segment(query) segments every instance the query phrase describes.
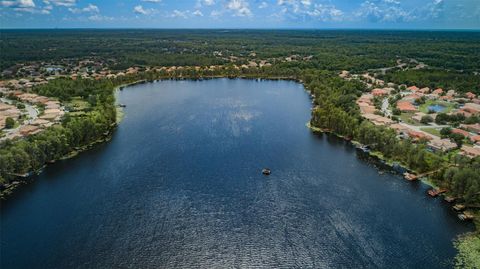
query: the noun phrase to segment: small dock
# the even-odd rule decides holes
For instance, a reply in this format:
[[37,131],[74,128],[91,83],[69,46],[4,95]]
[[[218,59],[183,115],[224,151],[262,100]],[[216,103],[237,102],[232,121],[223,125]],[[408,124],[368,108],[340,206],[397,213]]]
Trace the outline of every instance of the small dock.
[[470,211],[466,211],[462,213],[457,215],[460,220],[465,221],[469,221],[474,219],[474,217],[473,213],[469,212]]
[[445,189],[431,189],[427,191],[428,195],[432,197],[436,197],[441,194],[447,192],[447,190]]
[[404,178],[408,180],[409,181],[414,181],[418,180],[418,176],[414,174],[406,172],[404,174]]
[[410,181],[414,181],[427,176],[432,174],[441,170],[442,169],[436,169],[438,170],[431,171],[416,175],[416,174],[405,172],[404,175],[405,179],[409,180]]
[[454,197],[450,196],[446,196],[444,199],[446,202],[451,203],[455,201],[457,199]]

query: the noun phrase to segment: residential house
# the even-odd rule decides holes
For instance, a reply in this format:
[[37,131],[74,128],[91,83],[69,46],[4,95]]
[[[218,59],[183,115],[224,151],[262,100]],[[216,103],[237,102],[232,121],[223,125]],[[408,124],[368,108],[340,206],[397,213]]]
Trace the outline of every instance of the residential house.
[[480,124],[478,123],[474,124],[461,124],[460,127],[467,130],[475,133],[480,134]]
[[432,139],[432,140],[428,142],[428,144],[429,148],[435,151],[449,151],[455,149],[457,146],[457,144],[452,142],[448,139]]
[[472,158],[480,156],[480,148],[478,147],[474,147],[463,145],[461,149],[460,155],[461,154],[470,158]]
[[405,112],[413,112],[417,111],[417,108],[410,102],[401,100],[397,102],[397,107],[400,111]]

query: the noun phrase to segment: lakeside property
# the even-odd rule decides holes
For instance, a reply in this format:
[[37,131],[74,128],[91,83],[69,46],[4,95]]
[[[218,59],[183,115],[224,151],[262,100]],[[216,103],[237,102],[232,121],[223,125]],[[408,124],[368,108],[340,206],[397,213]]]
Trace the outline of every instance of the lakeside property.
[[[49,165],[24,191],[20,190],[4,204],[2,237],[7,247],[1,251],[9,257],[29,257],[22,259],[6,259],[6,267],[22,264],[32,267],[41,267],[44,263],[54,267],[58,264],[83,264],[87,262],[93,267],[114,267],[118,264],[128,264],[134,267],[155,267],[163,259],[180,264],[209,266],[215,262],[221,267],[230,267],[247,263],[267,268],[272,263],[294,267],[299,263],[312,265],[320,260],[337,264],[338,260],[353,267],[373,267],[384,264],[423,265],[449,269],[456,252],[451,241],[459,234],[473,230],[473,224],[459,221],[446,206],[424,197],[427,187],[421,184],[404,184],[398,176],[387,172],[381,174],[350,145],[341,139],[326,134],[312,134],[304,125],[310,118],[311,101],[301,85],[292,81],[223,78],[207,80],[163,80],[129,86],[117,92],[118,102],[124,104],[125,117],[108,143],[85,152],[70,160]],[[35,251],[37,244],[51,245],[51,225],[59,242],[50,247]],[[271,175],[266,177],[261,173],[264,167],[271,168]],[[376,243],[368,248],[358,246],[357,242]],[[46,204],[52,215],[39,214]],[[222,248],[213,255],[205,250]],[[144,251],[132,261],[139,249]],[[289,239],[294,245],[283,245]],[[394,248],[396,252],[384,252]],[[32,251],[34,256],[24,255]]]
[[367,73],[362,75],[351,74],[347,71],[342,71],[340,77],[347,79],[356,79],[362,81],[366,84],[368,91],[362,94],[357,101],[362,116],[377,126],[386,126],[395,130],[399,139],[409,139],[414,142],[422,140],[427,141],[430,150],[443,152],[454,151],[465,156],[472,158],[480,156],[480,100],[473,92],[459,93],[453,90],[445,91],[440,88],[433,90],[427,87],[421,88],[416,86],[400,85],[393,83],[386,83],[382,80],[376,79]]
[[[158,41],[168,43],[168,38],[147,41],[155,46],[148,51],[139,46],[133,56],[123,44],[107,42],[114,53],[105,56],[104,52],[92,52],[85,57],[84,51],[76,51],[75,57],[27,58],[29,51],[12,52],[2,64],[12,72],[3,74],[4,86],[9,92],[19,91],[49,98],[66,111],[59,121],[37,133],[5,140],[0,149],[0,180],[2,187],[22,181],[17,176],[40,170],[45,164],[70,156],[96,142],[104,140],[111,136],[117,117],[112,90],[117,86],[138,81],[153,81],[159,79],[197,79],[229,77],[292,79],[303,83],[313,96],[312,120],[309,125],[321,130],[329,130],[349,140],[354,139],[385,160],[406,167],[416,176],[427,175],[430,182],[437,187],[432,193],[447,191],[445,198],[454,198],[456,208],[474,212],[473,216],[478,221],[479,167],[477,154],[478,116],[475,111],[479,92],[477,56],[468,52],[477,51],[475,37],[452,34],[458,42],[447,42],[448,37],[422,33],[430,39],[408,32],[417,41],[409,42],[388,33],[382,37],[382,33],[368,33],[360,35],[341,33],[341,41],[334,37],[338,32],[324,34],[297,32],[288,38],[281,38],[287,34],[262,32],[246,46],[243,39],[232,38],[230,33],[219,33],[216,40],[203,40],[197,36],[186,39],[175,37],[164,53],[154,52]],[[50,51],[50,42],[30,42],[34,46],[46,46],[43,51]],[[30,105],[34,110],[38,105],[20,101],[27,111]],[[76,43],[87,48],[93,38]],[[432,46],[443,53],[433,56],[430,52]],[[5,109],[11,112],[24,112],[16,106]],[[14,127],[22,124],[20,120],[12,123]],[[22,59],[11,56],[22,54]],[[57,42],[66,42],[49,36]],[[67,54],[79,47],[72,47]]]

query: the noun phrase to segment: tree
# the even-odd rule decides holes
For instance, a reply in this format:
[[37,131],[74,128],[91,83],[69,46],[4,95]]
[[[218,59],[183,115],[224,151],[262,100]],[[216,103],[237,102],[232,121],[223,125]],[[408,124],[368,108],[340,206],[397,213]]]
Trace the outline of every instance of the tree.
[[430,116],[428,115],[426,115],[421,118],[421,123],[425,124],[429,124],[429,123],[433,122],[433,118]]
[[462,146],[464,138],[466,138],[461,134],[455,133],[451,133],[450,136],[451,139],[456,143],[459,148]]
[[444,127],[446,128],[442,128],[440,131],[440,133],[443,138],[445,137],[449,137],[452,131],[452,129],[448,127]]
[[5,120],[5,127],[6,129],[10,129],[14,127],[15,123],[14,119],[10,117],[7,117]]

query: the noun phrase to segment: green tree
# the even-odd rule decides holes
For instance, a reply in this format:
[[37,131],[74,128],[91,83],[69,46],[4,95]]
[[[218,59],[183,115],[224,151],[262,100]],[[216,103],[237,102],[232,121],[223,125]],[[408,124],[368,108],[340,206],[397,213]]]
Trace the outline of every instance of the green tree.
[[6,129],[10,129],[14,127],[15,123],[14,119],[10,117],[7,117],[5,120],[5,127]]

